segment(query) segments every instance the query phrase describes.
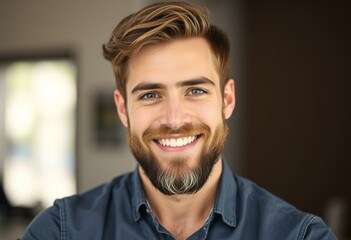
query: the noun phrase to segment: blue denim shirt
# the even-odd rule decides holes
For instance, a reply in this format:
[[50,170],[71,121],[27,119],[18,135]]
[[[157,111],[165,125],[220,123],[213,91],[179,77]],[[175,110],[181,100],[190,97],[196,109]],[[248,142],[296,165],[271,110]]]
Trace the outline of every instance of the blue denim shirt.
[[[34,239],[39,240],[106,239],[110,240],[117,239],[126,239],[130,240],[145,239],[151,240],[156,239],[175,239],[157,220],[148,205],[141,183],[140,176],[137,169],[133,172],[116,178],[110,183],[100,186],[86,193],[65,198],[60,200],[56,200],[53,206],[47,209],[37,216],[28,227],[23,237],[24,240]],[[228,239],[253,240],[260,239],[264,240],[307,239],[337,239],[319,217],[304,213],[249,181],[233,174],[223,160],[223,169],[220,183],[214,207],[202,228],[187,239],[191,240],[210,239],[221,240]]]

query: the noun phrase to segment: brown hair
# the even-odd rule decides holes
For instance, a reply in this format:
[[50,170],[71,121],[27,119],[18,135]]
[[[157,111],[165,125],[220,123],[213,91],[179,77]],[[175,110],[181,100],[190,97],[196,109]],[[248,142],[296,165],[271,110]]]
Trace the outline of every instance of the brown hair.
[[128,16],[121,21],[113,31],[111,36],[109,42],[103,45],[103,56],[112,63],[118,89],[126,99],[126,85],[129,59],[139,52],[145,45],[164,43],[176,38],[202,37],[207,40],[216,58],[218,72],[221,79],[221,86],[223,87],[225,82],[230,78],[230,50],[229,42],[226,35],[219,29],[210,23],[207,11],[200,7],[189,4],[185,2],[161,2],[146,7],[135,13]]

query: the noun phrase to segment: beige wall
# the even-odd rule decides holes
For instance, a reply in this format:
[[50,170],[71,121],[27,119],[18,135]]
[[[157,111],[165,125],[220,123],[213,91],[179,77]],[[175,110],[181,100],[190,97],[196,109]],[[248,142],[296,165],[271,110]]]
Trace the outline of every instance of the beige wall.
[[78,191],[83,191],[102,182],[108,181],[114,176],[134,168],[135,164],[130,155],[126,145],[114,148],[100,149],[93,140],[92,132],[93,120],[92,97],[96,90],[110,88],[112,97],[114,86],[114,79],[110,65],[103,58],[101,54],[101,46],[108,38],[115,25],[122,17],[140,7],[143,1],[103,1],[103,4],[92,1],[53,1],[35,0],[31,1],[0,1],[0,14],[1,18],[0,25],[0,54],[20,54],[24,52],[37,52],[42,54],[67,49],[73,52],[77,58],[79,79],[78,132],[78,150],[79,161],[77,166],[78,170]]

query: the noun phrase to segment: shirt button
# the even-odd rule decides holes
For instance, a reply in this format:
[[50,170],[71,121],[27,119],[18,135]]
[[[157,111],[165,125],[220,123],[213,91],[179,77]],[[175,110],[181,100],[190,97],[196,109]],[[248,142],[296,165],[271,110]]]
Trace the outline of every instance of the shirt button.
[[150,214],[150,210],[148,209],[146,209],[147,214]]

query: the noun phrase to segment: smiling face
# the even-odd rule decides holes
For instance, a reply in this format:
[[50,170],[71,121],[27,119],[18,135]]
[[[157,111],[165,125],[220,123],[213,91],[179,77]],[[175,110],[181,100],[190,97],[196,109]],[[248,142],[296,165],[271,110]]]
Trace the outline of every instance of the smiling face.
[[207,42],[202,38],[191,38],[172,41],[166,44],[149,46],[141,50],[135,57],[130,60],[126,90],[126,102],[117,89],[115,93],[115,99],[119,115],[124,125],[128,128],[131,150],[146,174],[155,187],[165,194],[189,194],[198,191],[205,183],[214,165],[220,158],[227,134],[227,127],[224,120],[230,117],[234,108],[234,81],[230,80],[224,85],[224,92],[221,92],[220,81],[215,62],[215,58]]

